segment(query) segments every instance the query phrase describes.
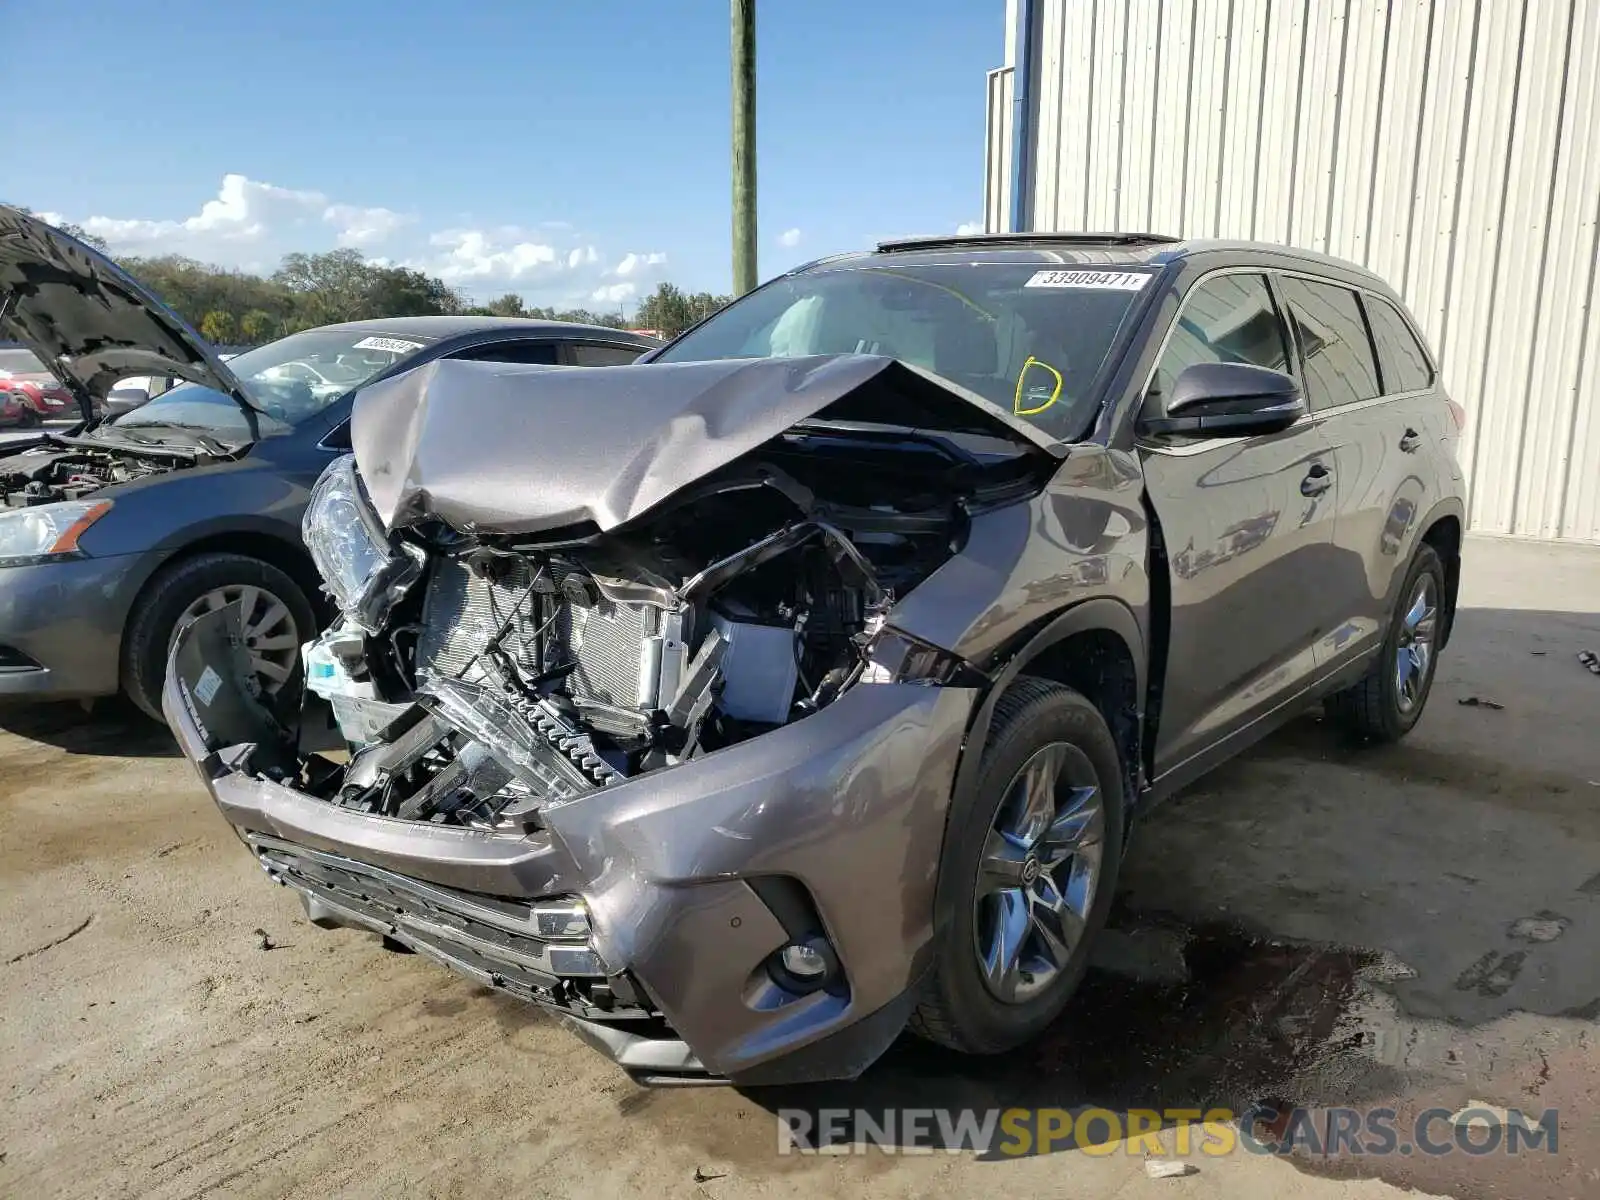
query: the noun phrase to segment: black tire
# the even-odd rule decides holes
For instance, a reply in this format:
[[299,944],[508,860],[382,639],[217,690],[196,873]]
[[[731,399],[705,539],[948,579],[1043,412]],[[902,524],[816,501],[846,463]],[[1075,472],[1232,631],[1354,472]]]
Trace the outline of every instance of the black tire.
[[[1443,563],[1432,546],[1424,542],[1419,548],[1399,592],[1380,653],[1363,678],[1355,684],[1325,698],[1325,713],[1347,734],[1358,741],[1384,743],[1399,740],[1414,727],[1425,707],[1436,672],[1438,637],[1444,630],[1446,579]],[[1435,601],[1434,632],[1428,661],[1410,705],[1402,702],[1398,665],[1402,639],[1409,636],[1405,618],[1426,578],[1431,580]]]
[[[1083,696],[1062,685],[1032,676],[1020,676],[996,704],[973,801],[952,817],[940,871],[954,910],[940,935],[932,978],[909,1023],[913,1033],[966,1054],[995,1054],[1008,1051],[1042,1032],[1060,1014],[1083,977],[1092,947],[1113,902],[1123,842],[1124,806],[1123,769],[1115,740],[1100,712]],[[975,927],[980,857],[1018,772],[1038,751],[1054,743],[1066,743],[1081,759],[1074,759],[1074,769],[1093,768],[1104,814],[1099,878],[1081,934],[1065,967],[1037,994],[1025,1000],[1004,1002],[990,991],[979,965]]]
[[[297,640],[308,640],[317,630],[313,610],[300,586],[280,568],[251,556],[223,552],[205,552],[165,566],[149,581],[134,607],[124,633],[121,671],[123,691],[142,712],[162,723],[161,698],[171,644],[180,617],[193,604],[210,592],[236,587],[255,587],[281,601],[288,608]],[[279,688],[285,696],[298,696],[300,668],[296,651],[289,677]]]

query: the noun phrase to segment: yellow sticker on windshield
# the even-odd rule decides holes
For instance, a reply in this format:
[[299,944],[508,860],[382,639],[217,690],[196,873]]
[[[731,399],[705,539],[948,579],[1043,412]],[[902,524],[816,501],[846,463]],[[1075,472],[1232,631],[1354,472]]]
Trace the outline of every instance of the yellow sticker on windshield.
[[[1050,365],[1030,355],[1025,361],[1018,377],[1013,408],[1014,415],[1036,415],[1051,407],[1060,397],[1063,386],[1063,378],[1060,372]],[[1047,383],[1036,384],[1025,388],[1029,372],[1032,367],[1040,367],[1053,377],[1053,386]]]

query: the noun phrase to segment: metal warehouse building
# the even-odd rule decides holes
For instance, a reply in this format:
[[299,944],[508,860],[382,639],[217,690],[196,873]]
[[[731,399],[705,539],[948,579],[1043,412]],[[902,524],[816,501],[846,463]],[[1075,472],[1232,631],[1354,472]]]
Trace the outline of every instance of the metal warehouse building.
[[1600,540],[1600,297],[1600,0],[1009,0],[1006,66],[990,74],[985,209],[988,229],[1134,231],[1286,242],[1356,261],[1385,276],[1407,298],[1442,362],[1446,385],[1470,413],[1463,454],[1472,487],[1473,528],[1530,537]]

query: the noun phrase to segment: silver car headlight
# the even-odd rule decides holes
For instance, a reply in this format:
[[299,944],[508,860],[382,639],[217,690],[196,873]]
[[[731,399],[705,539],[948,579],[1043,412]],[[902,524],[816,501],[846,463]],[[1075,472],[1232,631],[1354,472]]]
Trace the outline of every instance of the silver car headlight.
[[331,463],[315,486],[302,522],[303,538],[331,595],[350,622],[368,634],[380,631],[390,608],[420,576],[425,559],[421,549],[407,545],[394,547],[373,511],[356,470],[355,456],[349,453]]
[[112,502],[103,500],[61,502],[0,511],[0,566],[14,565],[63,557],[82,556],[77,542],[83,532],[112,509]]

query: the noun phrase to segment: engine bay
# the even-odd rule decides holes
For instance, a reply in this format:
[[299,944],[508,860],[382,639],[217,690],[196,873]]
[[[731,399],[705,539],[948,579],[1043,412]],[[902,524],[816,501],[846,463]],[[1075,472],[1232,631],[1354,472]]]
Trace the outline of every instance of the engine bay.
[[20,508],[80,499],[107,486],[165,473],[192,460],[176,456],[164,459],[84,448],[63,451],[33,450],[0,460],[0,507]]
[[[888,438],[865,431],[798,431],[696,484],[645,518],[607,534],[575,529],[534,539],[463,534],[435,521],[422,521],[393,535],[424,567],[375,634],[342,622],[307,648],[307,688],[326,700],[352,752],[348,764],[306,758],[297,785],[343,807],[393,817],[488,828],[536,824],[541,808],[741,742],[821,710],[873,669],[873,645],[891,605],[961,548],[973,507],[1032,486],[1023,460],[966,461],[935,442]],[[929,673],[962,665],[925,646]]]

